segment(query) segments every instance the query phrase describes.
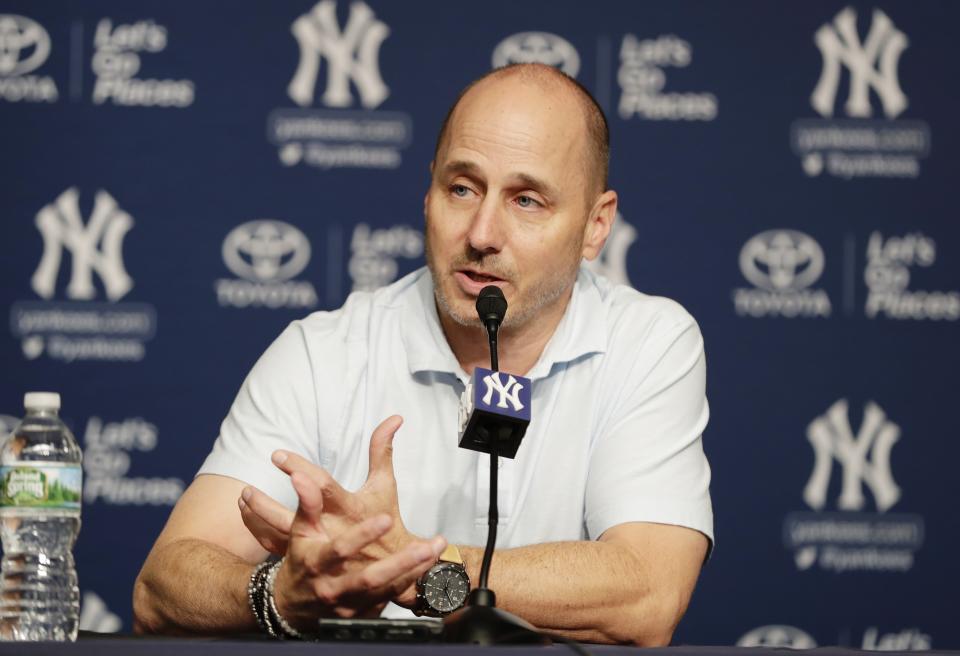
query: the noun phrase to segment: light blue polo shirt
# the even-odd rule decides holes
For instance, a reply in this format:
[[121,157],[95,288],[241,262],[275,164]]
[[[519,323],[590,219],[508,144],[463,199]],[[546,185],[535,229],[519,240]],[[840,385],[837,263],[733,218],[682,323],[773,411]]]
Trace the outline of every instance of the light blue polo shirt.
[[[515,459],[501,459],[498,548],[554,541],[595,539],[616,524],[639,521],[672,524],[693,528],[713,540],[713,519],[709,492],[710,470],[700,440],[708,419],[703,342],[696,322],[678,303],[620,286],[581,268],[568,309],[536,365],[525,375],[533,381],[532,420]],[[369,439],[376,425],[393,413],[405,417],[394,443],[394,462],[402,518],[407,528],[422,537],[443,534],[451,543],[482,546],[486,542],[489,456],[458,448],[458,409],[467,378],[446,342],[438,319],[430,273],[425,267],[378,291],[353,293],[340,310],[314,313],[290,325],[264,353],[247,377],[199,474],[220,474],[248,482],[293,508],[297,498],[287,478],[270,463],[270,454],[279,447],[299,453],[324,467],[347,489],[359,489],[367,476]]]

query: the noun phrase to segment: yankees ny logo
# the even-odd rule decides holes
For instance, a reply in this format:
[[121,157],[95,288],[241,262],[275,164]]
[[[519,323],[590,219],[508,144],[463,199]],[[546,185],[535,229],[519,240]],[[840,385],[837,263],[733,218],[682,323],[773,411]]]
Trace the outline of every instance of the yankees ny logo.
[[812,107],[824,117],[832,117],[837,92],[840,82],[841,62],[850,70],[850,90],[845,109],[848,116],[866,119],[873,114],[869,99],[869,89],[873,89],[881,99],[885,115],[892,120],[908,106],[908,101],[899,84],[897,68],[900,56],[909,43],[906,35],[895,27],[889,17],[880,10],[874,10],[870,31],[862,45],[857,31],[855,10],[848,7],[835,16],[833,25],[825,24],[815,33],[815,40],[823,59],[823,67],[819,81],[811,97]]
[[499,395],[497,407],[502,408],[507,408],[508,401],[513,407],[514,411],[520,412],[524,407],[519,398],[519,394],[523,387],[513,376],[508,374],[508,378],[506,384],[501,381],[499,372],[494,372],[483,379],[487,389],[481,401],[486,405],[491,405],[493,393],[496,391]]
[[336,3],[332,0],[322,0],[308,13],[297,18],[291,29],[300,47],[299,65],[288,87],[288,95],[300,106],[308,106],[312,103],[322,56],[327,59],[327,86],[322,99],[327,107],[349,107],[352,102],[349,86],[351,79],[358,89],[362,105],[369,109],[377,107],[388,97],[389,92],[380,75],[378,63],[379,48],[390,32],[388,26],[375,18],[373,11],[363,2],[353,2],[345,29],[341,32],[336,16]]
[[69,298],[76,300],[90,300],[96,295],[92,274],[94,270],[102,280],[107,297],[113,302],[121,298],[133,287],[133,281],[125,270],[122,258],[122,244],[124,236],[134,226],[131,216],[119,209],[115,200],[105,190],[97,191],[90,221],[85,227],[80,214],[77,188],[70,188],[61,194],[55,201],[38,212],[35,223],[43,238],[45,251],[31,281],[34,291],[44,299],[50,299],[54,293],[64,247],[72,254],[71,278],[66,291]]
[[824,507],[834,458],[843,466],[842,487],[837,506],[842,510],[860,510],[866,505],[861,484],[865,482],[873,494],[879,511],[884,513],[900,499],[900,489],[893,479],[890,467],[890,451],[900,436],[900,428],[888,420],[883,410],[873,402],[867,404],[859,432],[854,439],[848,417],[848,404],[844,398],[834,404],[824,415],[814,420],[808,427],[807,436],[815,451],[815,467],[802,495],[811,509],[820,510]]

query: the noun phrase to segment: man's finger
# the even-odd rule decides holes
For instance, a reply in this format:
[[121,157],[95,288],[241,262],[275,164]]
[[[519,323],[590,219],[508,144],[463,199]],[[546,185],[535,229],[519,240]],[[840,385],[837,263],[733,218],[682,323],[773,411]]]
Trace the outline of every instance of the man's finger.
[[314,480],[302,472],[296,471],[291,474],[291,482],[300,499],[291,528],[291,536],[295,535],[314,538],[320,535],[324,537],[327,535],[322,522],[323,500],[323,495],[321,490]]
[[347,585],[355,589],[373,591],[386,588],[395,580],[407,574],[415,574],[414,578],[420,575],[436,562],[438,554],[433,545],[427,542],[419,541],[411,544],[391,556],[375,562],[347,578],[356,579],[347,581]]
[[247,507],[247,512],[256,515],[259,520],[279,533],[288,534],[294,518],[295,512],[286,507],[268,495],[254,487],[248,485],[241,493],[241,498]]
[[[323,575],[329,577],[341,576],[340,584],[333,584],[337,589],[345,591],[357,591],[345,583],[351,577],[345,572],[352,567],[350,561],[366,546],[382,537],[392,525],[392,520],[388,515],[382,514],[368,519],[347,529],[333,540],[308,536],[294,544],[290,550],[292,557],[301,562],[312,575]],[[303,474],[296,473],[298,480]],[[357,564],[352,564],[354,569],[358,569]]]
[[388,515],[383,514],[370,518],[347,530],[332,540],[330,544],[331,555],[338,560],[347,560],[357,555],[364,548],[381,537],[391,528],[393,521]]
[[275,466],[285,473],[292,476],[296,471],[311,478],[322,491],[324,496],[324,501],[329,508],[345,508],[349,505],[350,495],[327,471],[299,455],[290,451],[282,450],[273,451],[271,459]]
[[369,468],[368,479],[376,474],[386,474],[393,478],[393,442],[395,434],[404,421],[399,415],[393,415],[382,422],[374,431],[371,438],[369,449]]
[[238,500],[242,521],[255,538],[268,552],[276,554],[283,555],[286,551],[289,535],[288,531],[281,532],[268,524],[255,512],[251,508],[241,496]]
[[[411,604],[415,602],[415,591],[411,588],[419,578],[436,563],[438,558],[445,548],[447,543],[443,537],[438,536],[430,540],[430,545],[435,555],[433,559],[427,561],[412,569],[405,572],[387,584],[387,589],[382,592],[388,596],[396,603]],[[400,598],[407,590],[413,596],[408,599]]]

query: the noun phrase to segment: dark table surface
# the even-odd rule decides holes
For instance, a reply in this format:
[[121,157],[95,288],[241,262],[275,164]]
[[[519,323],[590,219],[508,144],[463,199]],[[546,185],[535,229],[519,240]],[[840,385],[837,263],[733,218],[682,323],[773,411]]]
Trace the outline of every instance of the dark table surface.
[[[498,656],[523,656],[565,654],[575,653],[567,646],[555,644],[551,646],[515,646],[481,647],[469,645],[391,643],[304,642],[288,641],[281,642],[252,637],[248,640],[232,639],[168,638],[121,636],[102,636],[84,633],[76,643],[0,643],[0,655],[35,656],[59,656],[80,654],[92,656],[159,656],[168,654],[178,656],[272,656],[278,654],[289,656],[323,655],[370,656],[384,654],[395,656],[437,656],[441,655],[468,656],[484,653],[494,653]],[[645,656],[788,656],[798,651],[759,647],[676,646],[642,650]],[[876,653],[836,647],[823,647],[804,651],[803,656],[863,656]],[[582,645],[588,652],[600,656],[638,654],[639,648],[601,645]],[[960,651],[940,651],[898,653],[934,656],[938,654],[960,656]]]

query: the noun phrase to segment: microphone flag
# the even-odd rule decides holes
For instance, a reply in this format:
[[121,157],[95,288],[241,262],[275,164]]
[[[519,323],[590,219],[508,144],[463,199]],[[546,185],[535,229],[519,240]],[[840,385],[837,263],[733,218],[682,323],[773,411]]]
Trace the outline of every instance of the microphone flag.
[[476,367],[461,400],[460,415],[459,446],[465,448],[490,454],[492,444],[496,444],[498,455],[509,458],[514,458],[531,418],[532,383],[530,379],[503,372]]

